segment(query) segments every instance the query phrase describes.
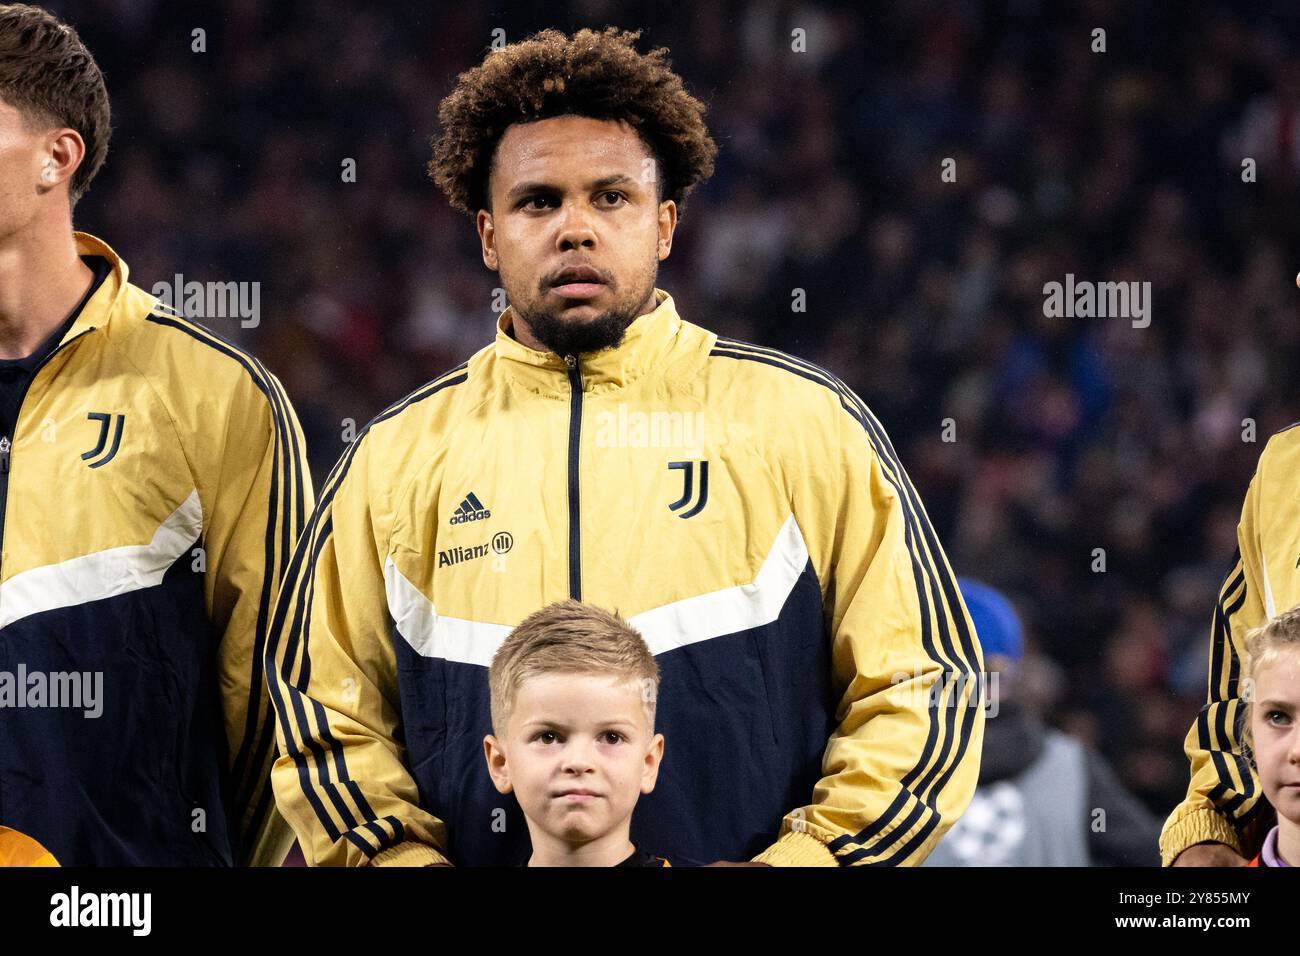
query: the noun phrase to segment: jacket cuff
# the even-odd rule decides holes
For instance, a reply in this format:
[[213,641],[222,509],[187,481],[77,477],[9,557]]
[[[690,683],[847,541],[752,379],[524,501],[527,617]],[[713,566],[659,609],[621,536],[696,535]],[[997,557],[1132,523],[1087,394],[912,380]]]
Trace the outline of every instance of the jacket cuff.
[[772,866],[839,866],[838,860],[822,841],[806,832],[788,831],[778,838],[776,843],[753,858],[752,862],[766,863]]
[[1174,860],[1182,851],[1195,844],[1210,841],[1226,844],[1240,854],[1243,850],[1239,836],[1234,828],[1221,813],[1212,808],[1203,807],[1189,811],[1167,822],[1160,837],[1160,846],[1162,866],[1171,866]]
[[377,867],[394,866],[421,867],[451,863],[446,857],[434,848],[426,844],[413,841],[406,841],[377,854],[370,860],[368,865]]

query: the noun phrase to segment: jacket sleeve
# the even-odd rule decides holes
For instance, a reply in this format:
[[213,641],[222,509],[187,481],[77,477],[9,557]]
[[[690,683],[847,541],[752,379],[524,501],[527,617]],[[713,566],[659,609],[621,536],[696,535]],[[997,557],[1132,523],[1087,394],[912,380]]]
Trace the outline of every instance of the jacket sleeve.
[[801,469],[805,493],[795,495],[796,518],[809,542],[810,556],[824,582],[838,723],[828,742],[811,802],[785,816],[777,842],[754,859],[775,865],[919,865],[969,804],[976,786],[983,735],[982,656],[974,630],[949,565],[920,502],[880,424],[855,395],[841,384],[824,452],[809,459]]
[[312,492],[301,429],[279,381],[257,364],[234,391],[220,460],[213,466],[216,479],[204,541],[206,602],[217,639],[216,664],[228,748],[231,795],[237,823],[238,862],[242,865],[281,865],[294,836],[275,808],[269,776],[274,753],[274,725],[263,673],[264,650],[279,584],[312,504]]
[[1186,737],[1184,747],[1192,771],[1187,794],[1165,822],[1160,837],[1161,861],[1167,867],[1187,847],[1206,841],[1222,842],[1248,858],[1259,849],[1267,816],[1256,772],[1242,751],[1239,722],[1243,712],[1239,683],[1245,634],[1266,620],[1261,578],[1263,557],[1259,537],[1259,489],[1264,459],[1248,488],[1238,529],[1238,548],[1222,587],[1211,619],[1207,697]]
[[276,610],[272,640],[267,650],[266,670],[276,714],[280,753],[271,775],[277,803],[294,830],[310,866],[423,865],[446,862],[443,824],[419,807],[417,785],[406,768],[399,721],[399,697],[383,566],[391,528],[387,491],[389,474],[378,466],[369,433],[363,432],[335,466],[297,549]]

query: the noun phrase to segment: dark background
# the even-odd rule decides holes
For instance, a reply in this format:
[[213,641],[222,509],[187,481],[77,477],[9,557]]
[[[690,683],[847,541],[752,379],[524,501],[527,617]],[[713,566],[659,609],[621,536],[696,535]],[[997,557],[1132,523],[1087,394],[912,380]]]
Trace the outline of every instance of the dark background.
[[[483,266],[471,220],[454,213],[424,174],[439,101],[484,54],[498,26],[512,42],[544,27],[642,27],[641,50],[666,44],[690,91],[709,105],[708,121],[721,150],[715,177],[692,196],[657,284],[673,294],[683,317],[709,329],[793,352],[838,372],[888,427],[959,574],[975,574],[1013,594],[1030,630],[1027,689],[1051,722],[1094,744],[1160,819],[1182,798],[1188,775],[1181,742],[1204,696],[1211,607],[1233,550],[1239,505],[1265,440],[1296,417],[1300,243],[1295,225],[1300,178],[1300,4],[896,1],[864,9],[825,3],[386,3],[106,0],[46,4],[78,29],[105,72],[115,115],[109,162],[74,214],[77,227],[105,238],[126,260],[137,285],[186,280],[261,282],[261,326],[245,331],[232,319],[207,323],[255,351],[283,381],[304,425],[317,484],[344,447],[344,431],[492,341],[495,275]],[[1152,282],[1151,327],[1136,330],[1128,319],[1045,319],[1043,284],[1075,278]],[[806,289],[808,312],[791,313],[791,289]],[[792,29],[806,30],[808,53],[790,52]],[[957,159],[957,182],[940,181],[943,158]],[[343,159],[357,160],[357,182],[341,182]],[[1257,182],[1242,182],[1242,158],[1256,160]],[[1092,572],[1093,548],[1106,549],[1107,572]],[[205,29],[207,52],[191,52],[193,29]],[[1243,418],[1257,421],[1257,442],[1242,441]],[[1106,53],[1091,52],[1096,27],[1106,29]],[[957,441],[942,441],[944,419],[954,420]]]

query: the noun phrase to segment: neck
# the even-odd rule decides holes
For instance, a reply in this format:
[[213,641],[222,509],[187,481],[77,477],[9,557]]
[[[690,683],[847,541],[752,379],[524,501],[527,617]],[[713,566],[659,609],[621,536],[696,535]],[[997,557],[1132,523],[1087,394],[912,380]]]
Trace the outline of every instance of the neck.
[[1300,823],[1292,821],[1278,814],[1278,839],[1276,849],[1279,857],[1290,866],[1295,867],[1300,866]]
[[94,274],[78,256],[71,228],[24,229],[0,241],[0,359],[23,358],[33,353],[65,320],[87,290]]
[[630,823],[629,819],[609,833],[583,844],[574,844],[543,832],[530,821],[529,826],[533,850],[527,865],[531,867],[563,866],[610,867],[618,865],[636,850],[629,837]]

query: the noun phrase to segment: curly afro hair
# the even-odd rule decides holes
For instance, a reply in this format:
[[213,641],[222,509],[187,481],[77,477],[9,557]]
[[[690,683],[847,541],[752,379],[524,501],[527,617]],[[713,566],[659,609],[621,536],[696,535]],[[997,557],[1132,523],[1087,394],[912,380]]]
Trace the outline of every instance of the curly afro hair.
[[671,70],[668,49],[660,47],[643,56],[632,46],[641,33],[607,26],[603,31],[580,29],[571,39],[558,30],[548,29],[489,54],[482,64],[459,75],[457,86],[439,105],[441,135],[433,139],[433,154],[427,172],[455,208],[473,218],[479,209],[489,208],[488,177],[498,143],[508,126],[568,114],[625,121],[638,133],[659,166],[660,201],[672,199],[681,213],[690,190],[712,174],[717,148],[702,119],[707,107],[685,90],[680,77]]

